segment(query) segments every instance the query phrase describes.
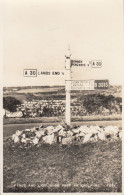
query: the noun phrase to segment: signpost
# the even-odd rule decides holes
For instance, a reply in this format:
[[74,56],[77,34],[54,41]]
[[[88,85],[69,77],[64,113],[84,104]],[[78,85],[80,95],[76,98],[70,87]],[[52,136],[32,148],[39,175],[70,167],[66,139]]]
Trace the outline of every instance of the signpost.
[[73,60],[69,58],[71,57],[70,48],[65,55],[66,59],[65,63],[66,61],[65,71],[61,70],[46,70],[28,69],[24,69],[23,73],[24,77],[30,77],[47,76],[62,77],[66,75],[65,85],[66,95],[66,105],[65,120],[68,125],[70,125],[70,120],[71,116],[70,111],[70,91],[73,90],[104,90],[109,88],[109,81],[107,80],[71,80],[71,68],[72,66],[77,67],[86,67],[97,68],[101,68],[102,66],[102,61],[100,60],[93,60],[85,62],[82,60]]
[[102,66],[102,61],[100,60],[92,60],[87,63],[84,63],[83,60],[71,60],[70,57],[71,57],[70,50],[68,50],[68,52],[65,57],[66,57],[66,64],[65,68],[66,76],[65,86],[66,94],[66,105],[65,120],[67,125],[70,125],[71,120],[70,107],[70,91],[73,90],[104,90],[109,88],[109,81],[107,80],[71,80],[71,74],[70,76],[71,71],[71,67],[74,66],[83,67],[87,67],[91,66],[93,68],[101,68]]
[[70,109],[70,83],[71,75],[70,76],[71,71],[70,60],[71,54],[69,49],[68,51],[65,57],[66,57],[66,64],[65,68],[66,74],[66,82],[65,80],[66,84],[66,90],[65,88],[66,92],[66,101],[65,116],[65,120],[68,125],[70,125],[70,120],[71,116]]

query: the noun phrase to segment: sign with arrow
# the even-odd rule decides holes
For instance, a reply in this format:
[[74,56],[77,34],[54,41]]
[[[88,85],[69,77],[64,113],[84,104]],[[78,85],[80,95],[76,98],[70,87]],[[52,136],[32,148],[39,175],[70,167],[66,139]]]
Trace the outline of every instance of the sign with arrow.
[[73,60],[75,59],[71,60],[71,66],[76,67],[88,67],[97,68],[101,68],[102,66],[102,61],[100,60],[92,60],[88,61],[88,59],[86,62],[86,59],[84,63],[84,60]]
[[44,70],[30,69],[24,69],[23,73],[24,77],[31,77],[46,76],[61,77],[65,76],[65,70]]
[[[66,81],[66,90],[105,90],[109,88],[109,81],[107,80],[71,80],[69,81],[70,80]],[[68,85],[68,89],[67,87]]]

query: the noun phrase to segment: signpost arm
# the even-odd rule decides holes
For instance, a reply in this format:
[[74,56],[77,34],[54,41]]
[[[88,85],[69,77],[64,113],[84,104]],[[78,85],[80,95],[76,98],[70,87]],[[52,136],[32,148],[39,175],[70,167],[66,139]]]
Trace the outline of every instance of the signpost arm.
[[70,55],[70,50],[68,50],[68,51],[65,57],[66,57],[66,64],[65,68],[66,72],[65,70],[66,74],[66,82],[65,80],[66,84],[65,82],[66,87],[65,85],[66,95],[66,102],[65,117],[65,121],[67,125],[70,125],[71,119],[71,115],[70,111],[71,113],[70,106],[70,83],[71,75],[70,77],[71,69],[71,62],[70,58],[71,54]]

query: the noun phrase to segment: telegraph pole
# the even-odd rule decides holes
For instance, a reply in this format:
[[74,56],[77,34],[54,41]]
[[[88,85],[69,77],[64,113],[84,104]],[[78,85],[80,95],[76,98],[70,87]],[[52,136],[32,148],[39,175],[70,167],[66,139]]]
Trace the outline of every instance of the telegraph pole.
[[71,75],[70,77],[71,73],[71,61],[70,56],[71,58],[70,48],[69,48],[65,56],[66,58],[66,62],[65,71],[66,75],[66,79],[65,83],[66,82],[65,84],[66,88],[65,86],[66,94],[66,102],[65,117],[65,121],[67,125],[70,125],[71,119],[71,115],[70,111],[71,113],[70,106],[70,85]]

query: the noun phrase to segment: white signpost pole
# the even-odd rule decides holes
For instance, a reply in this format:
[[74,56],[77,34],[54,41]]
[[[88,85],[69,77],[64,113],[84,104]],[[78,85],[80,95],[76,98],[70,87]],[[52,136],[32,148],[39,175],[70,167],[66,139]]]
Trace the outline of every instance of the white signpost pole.
[[65,80],[66,84],[65,82],[66,87],[65,85],[66,95],[66,101],[65,116],[65,120],[67,125],[70,125],[71,119],[70,120],[71,116],[71,115],[70,111],[71,113],[70,106],[70,85],[71,75],[70,77],[71,71],[71,62],[70,58],[71,54],[70,55],[70,50],[68,50],[65,56],[66,58],[66,64],[65,68],[66,72],[65,70],[66,76],[66,82]]

